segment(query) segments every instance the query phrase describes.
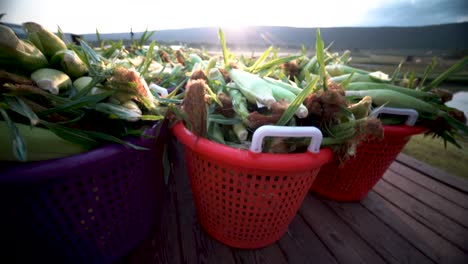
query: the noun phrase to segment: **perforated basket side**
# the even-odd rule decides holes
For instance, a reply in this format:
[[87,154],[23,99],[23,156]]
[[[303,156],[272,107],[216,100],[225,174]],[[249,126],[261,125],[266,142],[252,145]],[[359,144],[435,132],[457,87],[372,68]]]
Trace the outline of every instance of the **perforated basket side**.
[[[148,151],[139,151],[119,145],[110,145],[86,154],[80,158],[74,157],[59,160],[30,164],[5,172],[5,180],[12,176],[25,177],[15,182],[10,179],[0,185],[0,203],[5,213],[1,223],[6,232],[4,238],[8,243],[9,252],[17,256],[36,257],[41,260],[64,261],[68,263],[110,263],[129,253],[137,244],[150,234],[159,217],[164,188],[161,160],[161,151],[155,143],[145,145],[152,149]],[[27,181],[27,177],[36,177],[38,179]],[[30,252],[26,255],[20,253]]]
[[385,127],[385,137],[382,141],[374,139],[361,143],[356,152],[356,156],[347,161],[343,164],[336,160],[324,165],[321,169],[311,188],[311,191],[329,199],[337,201],[358,201],[364,198],[368,193],[382,177],[385,172],[401,151],[409,140],[412,135],[423,132],[424,129],[416,127]]
[[213,161],[210,157],[194,152],[188,148],[185,148],[188,171],[198,218],[204,229],[212,236],[218,240],[230,246],[238,248],[260,248],[275,242],[286,232],[288,226],[299,208],[318,172],[319,168],[310,168],[305,170],[293,171],[287,173],[264,170],[254,170],[242,167],[242,163],[236,166],[226,162]]
[[184,146],[188,173],[190,180],[196,211],[201,225],[212,237],[232,247],[250,249],[263,247],[275,242],[284,234],[308,191],[321,166],[331,160],[332,152],[328,149],[322,150],[317,154],[309,152],[298,154],[281,154],[257,153],[233,148],[210,141],[206,139],[197,137],[180,123],[173,127],[173,132],[177,138]]

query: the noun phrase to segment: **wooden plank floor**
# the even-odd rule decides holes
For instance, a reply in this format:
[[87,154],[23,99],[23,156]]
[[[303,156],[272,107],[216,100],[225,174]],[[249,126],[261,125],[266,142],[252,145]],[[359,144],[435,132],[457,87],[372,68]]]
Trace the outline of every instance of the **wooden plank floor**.
[[312,194],[307,195],[299,211],[286,232],[278,242],[268,247],[256,250],[240,250],[227,247],[208,236],[197,221],[190,185],[186,173],[185,162],[181,159],[175,159],[174,168],[174,176],[169,186],[165,208],[158,232],[140,245],[127,259],[129,263],[419,263],[468,263],[468,181],[446,174],[401,153],[397,159],[365,199],[357,203],[339,203],[320,198]]

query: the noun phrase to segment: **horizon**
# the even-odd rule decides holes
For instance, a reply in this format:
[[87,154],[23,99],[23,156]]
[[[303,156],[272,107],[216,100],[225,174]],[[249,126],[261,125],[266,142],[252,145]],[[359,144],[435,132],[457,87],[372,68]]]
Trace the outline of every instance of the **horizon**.
[[[165,29],[155,30],[147,29],[149,32],[154,31],[156,32],[161,31],[173,31],[182,30],[205,29],[221,29],[225,32],[234,32],[238,33],[243,31],[242,30],[253,28],[280,28],[303,29],[331,29],[348,28],[352,29],[365,28],[375,29],[380,28],[416,28],[429,27],[449,25],[458,24],[468,24],[468,21],[464,21],[462,22],[453,22],[438,24],[433,24],[418,26],[341,26],[319,27],[306,27],[284,26],[271,26],[265,25],[247,26],[234,29],[227,27],[206,26],[200,27],[189,27],[183,28]],[[125,31],[119,32],[100,32],[99,30],[99,34],[117,34],[130,33]],[[82,33],[82,35],[93,35],[97,32],[90,32],[88,33]],[[145,30],[141,31],[132,31],[136,34],[143,33]]]
[[[40,24],[52,31],[56,31],[59,25],[63,32],[72,32],[78,34],[90,34],[95,33],[96,29],[102,34],[129,32],[137,32],[182,29],[207,28],[223,28],[223,30],[241,31],[246,27],[274,26],[297,28],[397,27],[413,27],[439,25],[454,23],[468,22],[468,4],[463,0],[454,0],[450,1],[440,0],[371,0],[349,1],[344,2],[337,0],[301,2],[297,0],[289,0],[287,5],[276,3],[272,1],[257,1],[239,0],[234,4],[226,6],[219,6],[219,1],[209,0],[190,1],[180,0],[177,6],[168,2],[158,2],[143,0],[132,0],[132,8],[128,8],[128,2],[122,1],[102,1],[82,0],[78,5],[74,4],[72,12],[65,7],[72,1],[46,0],[37,0],[32,3],[27,0],[8,0],[2,4],[5,15],[1,22],[20,24],[28,21],[32,21]],[[293,16],[285,15],[289,7],[300,7],[293,10]]]

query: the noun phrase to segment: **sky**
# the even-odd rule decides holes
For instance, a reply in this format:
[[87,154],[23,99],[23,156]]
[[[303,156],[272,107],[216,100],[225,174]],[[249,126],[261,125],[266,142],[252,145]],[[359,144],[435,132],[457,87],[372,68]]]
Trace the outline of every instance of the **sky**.
[[65,32],[78,33],[94,33],[97,28],[102,33],[127,32],[131,29],[135,32],[140,32],[146,30],[156,30],[201,27],[207,26],[237,29],[248,26],[328,27],[375,26],[416,26],[468,21],[468,0],[280,0],[233,0],[229,1],[215,0],[168,0],[164,1],[134,0],[73,0],[1,0],[0,7],[0,13],[6,13],[1,21],[19,24],[29,21],[37,22],[50,30],[56,31],[58,26]]

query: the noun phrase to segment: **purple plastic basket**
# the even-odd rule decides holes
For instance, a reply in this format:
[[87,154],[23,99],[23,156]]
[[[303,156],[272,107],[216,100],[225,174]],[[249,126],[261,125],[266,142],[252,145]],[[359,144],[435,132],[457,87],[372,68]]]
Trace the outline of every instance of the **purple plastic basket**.
[[153,232],[159,220],[163,200],[164,182],[162,163],[162,136],[156,140],[134,138],[127,140],[135,144],[149,148],[151,150],[135,150],[115,143],[81,154],[60,159],[29,163],[0,171],[0,207],[2,211],[0,223],[2,251],[15,256],[16,260],[31,259],[40,260],[44,259],[69,263],[108,263],[113,262],[130,253],[139,243]]

